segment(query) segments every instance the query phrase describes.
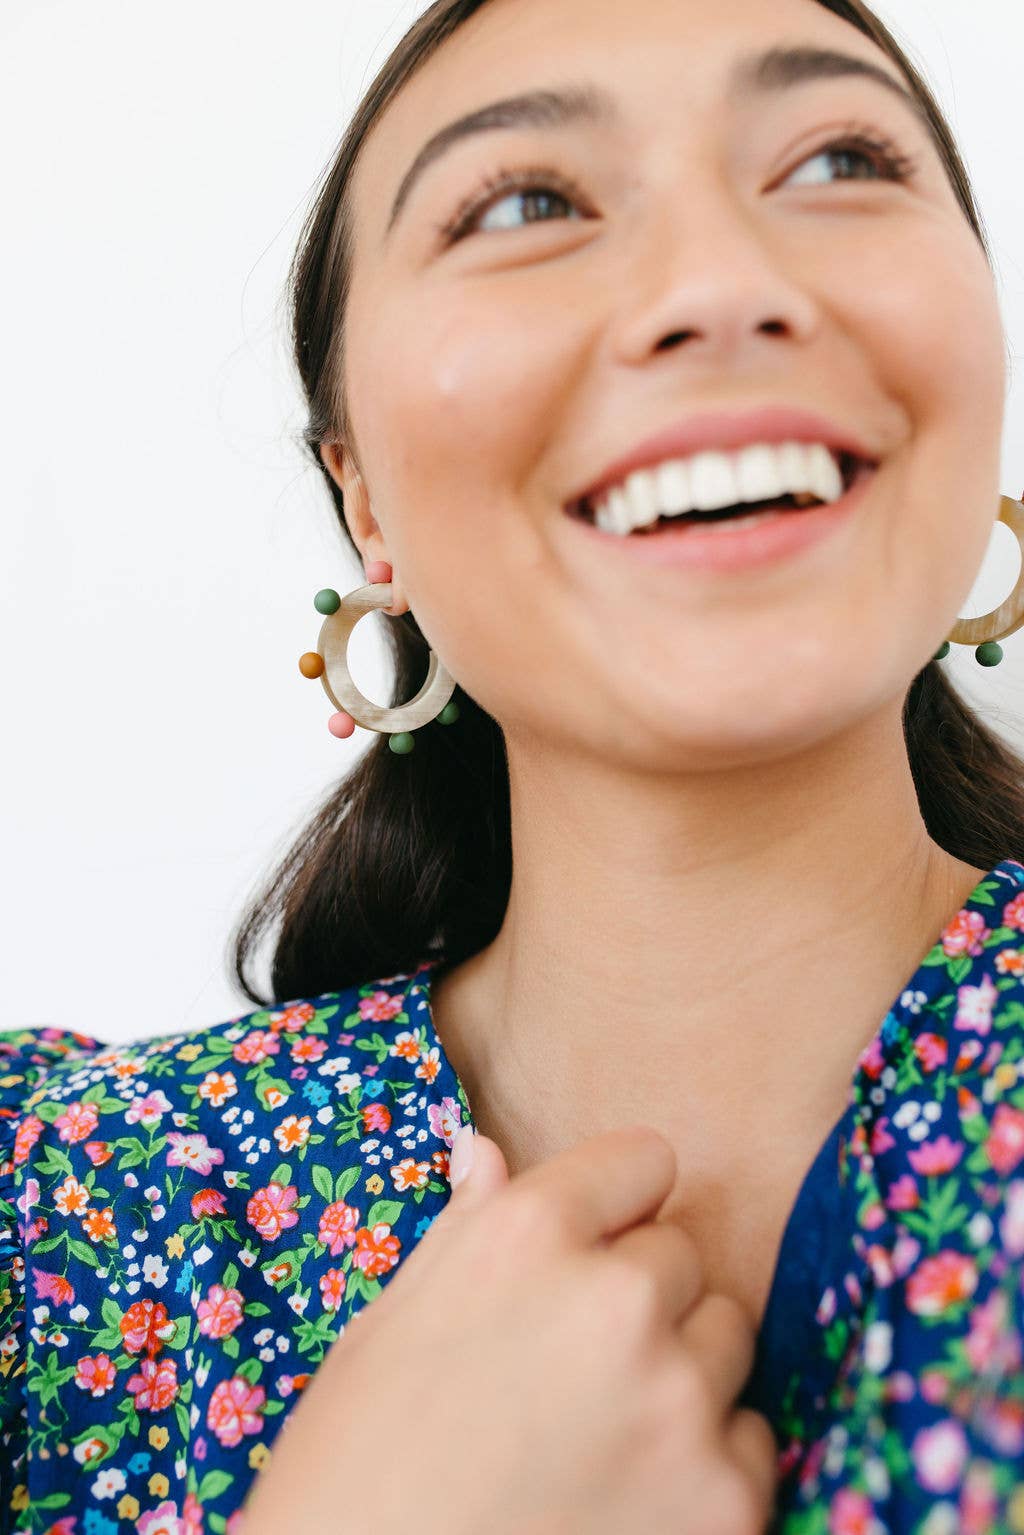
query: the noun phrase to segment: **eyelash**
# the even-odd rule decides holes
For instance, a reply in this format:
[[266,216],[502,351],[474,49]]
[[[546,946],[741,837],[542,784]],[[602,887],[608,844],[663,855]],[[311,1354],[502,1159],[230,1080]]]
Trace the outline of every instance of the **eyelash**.
[[[569,201],[580,202],[584,200],[582,190],[576,182],[553,167],[540,165],[501,169],[484,177],[480,185],[461,202],[450,218],[435,227],[445,245],[453,244],[471,231],[474,219],[482,215],[501,195],[517,191],[552,191]],[[803,164],[824,154],[855,153],[873,165],[880,174],[879,179],[900,183],[907,183],[918,170],[918,161],[902,153],[894,141],[886,136],[855,126],[844,131],[843,136],[830,140],[798,164]],[[535,219],[535,224],[552,221]]]

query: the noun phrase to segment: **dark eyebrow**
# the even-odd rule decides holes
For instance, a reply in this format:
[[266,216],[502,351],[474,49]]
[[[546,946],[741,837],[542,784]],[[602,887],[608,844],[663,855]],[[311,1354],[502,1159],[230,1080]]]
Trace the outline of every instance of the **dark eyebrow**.
[[[615,101],[607,92],[590,84],[559,89],[540,89],[493,102],[450,123],[430,138],[419,152],[398,187],[384,235],[389,235],[414,187],[427,168],[461,140],[486,131],[524,127],[562,127],[587,122],[600,125],[609,124],[618,117]],[[738,97],[749,93],[764,95],[779,92],[809,81],[858,75],[878,83],[903,101],[934,140],[934,130],[922,103],[892,73],[865,59],[839,51],[807,47],[775,47],[764,52],[742,56],[732,70],[728,83],[730,94]]]

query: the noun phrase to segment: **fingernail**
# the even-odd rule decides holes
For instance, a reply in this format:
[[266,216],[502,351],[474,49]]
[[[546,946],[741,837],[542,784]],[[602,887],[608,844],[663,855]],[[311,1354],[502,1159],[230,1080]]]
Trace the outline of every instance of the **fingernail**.
[[450,1181],[453,1188],[458,1186],[465,1178],[471,1168],[474,1146],[474,1132],[468,1124],[460,1127],[454,1138],[450,1158]]

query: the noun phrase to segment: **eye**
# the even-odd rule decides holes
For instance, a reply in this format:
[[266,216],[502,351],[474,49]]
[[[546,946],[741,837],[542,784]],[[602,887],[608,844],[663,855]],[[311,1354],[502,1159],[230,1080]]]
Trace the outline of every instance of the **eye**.
[[[445,222],[436,227],[446,247],[483,227],[482,215],[508,204],[511,210],[518,203],[523,211],[573,204],[578,208],[586,201],[579,185],[552,166],[504,167],[486,177]],[[799,163],[798,170],[831,159],[849,166],[859,164],[867,168],[869,175],[840,175],[838,180],[874,180],[905,184],[917,170],[917,162],[903,153],[889,136],[853,124]],[[514,213],[501,215],[493,227],[507,230],[517,227]],[[797,185],[829,184],[826,176],[811,174],[796,180]],[[527,219],[526,223],[549,222],[543,218]],[[785,180],[792,181],[796,172]]]

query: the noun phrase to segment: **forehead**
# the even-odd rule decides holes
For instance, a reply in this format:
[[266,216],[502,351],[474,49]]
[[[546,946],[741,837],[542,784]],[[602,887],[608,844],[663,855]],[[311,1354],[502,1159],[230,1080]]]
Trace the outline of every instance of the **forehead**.
[[628,0],[490,0],[451,35],[402,87],[366,137],[353,175],[351,196],[357,230],[382,236],[392,198],[405,172],[427,138],[450,121],[493,100],[567,79],[600,81],[615,94],[645,105],[660,120],[659,102],[699,110],[719,98],[736,56],[783,45],[798,44],[840,48],[900,75],[896,65],[863,33],[813,0]]

